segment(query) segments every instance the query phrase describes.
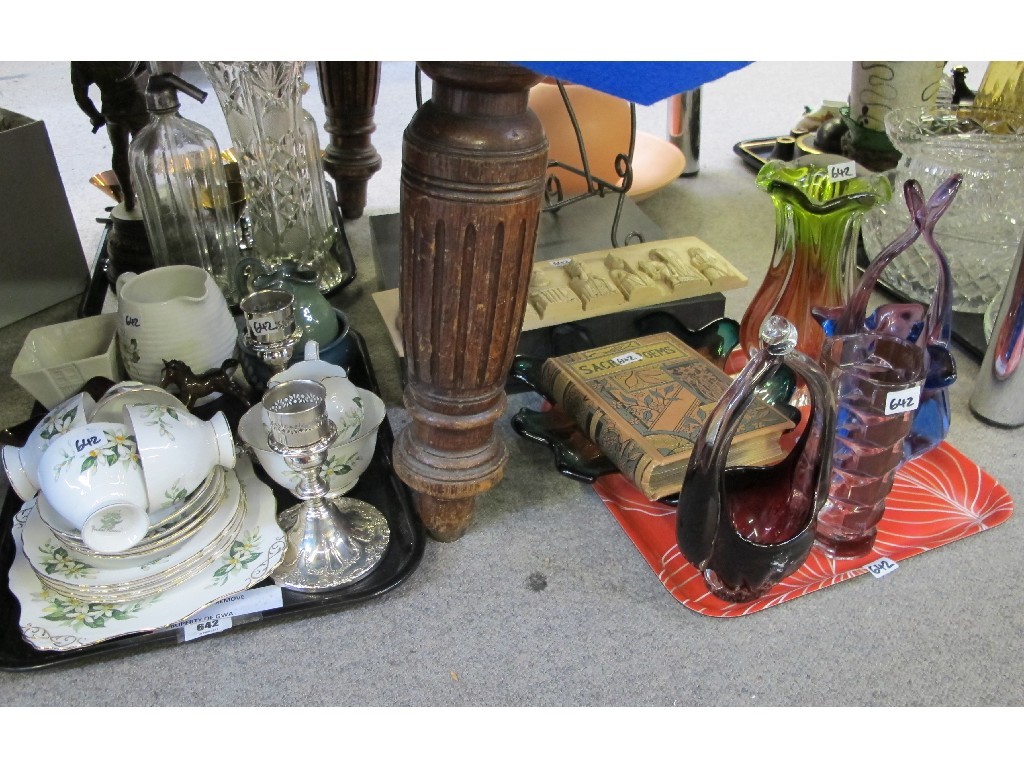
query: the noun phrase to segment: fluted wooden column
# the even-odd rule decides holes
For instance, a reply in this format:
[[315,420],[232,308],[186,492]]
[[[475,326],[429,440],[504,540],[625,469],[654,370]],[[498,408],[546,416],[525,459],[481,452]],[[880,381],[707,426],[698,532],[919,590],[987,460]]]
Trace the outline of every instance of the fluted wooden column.
[[405,132],[401,181],[401,267],[400,300],[408,380],[404,400],[412,421],[395,442],[395,471],[414,490],[418,512],[432,536],[445,542],[459,538],[472,521],[475,497],[500,481],[507,456],[507,446],[493,434],[493,424],[505,411],[504,384],[521,331],[544,184],[547,144],[540,122],[527,106],[528,90],[539,78],[527,69],[500,63],[420,63],[433,85],[432,97],[416,114]]
[[344,219],[356,219],[361,217],[366,204],[368,180],[382,167],[382,159],[371,143],[371,135],[376,127],[373,120],[379,92],[381,73],[381,62],[317,61],[318,82],[327,120],[325,128],[331,139],[325,153],[325,169],[335,181],[338,191],[338,201]]

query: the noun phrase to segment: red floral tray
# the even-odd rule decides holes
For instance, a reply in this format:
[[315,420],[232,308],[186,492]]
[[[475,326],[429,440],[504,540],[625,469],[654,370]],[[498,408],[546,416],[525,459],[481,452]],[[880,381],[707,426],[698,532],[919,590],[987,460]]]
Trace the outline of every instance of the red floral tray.
[[816,547],[804,565],[763,597],[745,604],[731,604],[710,594],[699,572],[682,557],[675,540],[675,508],[648,500],[619,473],[598,478],[593,487],[671,594],[687,608],[710,617],[735,617],[750,614],[867,573],[867,566],[884,556],[897,562],[989,529],[1007,521],[1013,512],[1013,501],[1006,489],[987,473],[946,442],[900,469],[890,494],[872,554],[856,560],[829,560]]

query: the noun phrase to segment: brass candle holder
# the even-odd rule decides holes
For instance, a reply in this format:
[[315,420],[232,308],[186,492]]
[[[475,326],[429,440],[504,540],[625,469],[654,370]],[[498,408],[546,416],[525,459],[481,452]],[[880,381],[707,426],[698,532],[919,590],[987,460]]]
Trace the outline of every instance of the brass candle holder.
[[368,575],[381,561],[388,547],[390,532],[385,518],[375,507],[359,500],[327,497],[329,486],[321,471],[329,448],[337,436],[337,430],[326,413],[326,389],[318,382],[300,379],[281,383],[267,390],[262,401],[268,417],[270,431],[268,438],[270,446],[300,478],[293,492],[302,502],[280,513],[279,517],[286,534],[287,549],[281,564],[272,577],[282,587],[302,592],[320,592],[348,585]]

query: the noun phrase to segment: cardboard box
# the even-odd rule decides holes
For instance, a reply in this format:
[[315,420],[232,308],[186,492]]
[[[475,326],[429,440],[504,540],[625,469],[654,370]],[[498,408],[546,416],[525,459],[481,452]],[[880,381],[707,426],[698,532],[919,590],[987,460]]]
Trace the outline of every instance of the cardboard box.
[[82,293],[89,281],[89,270],[44,123],[0,108],[0,328]]

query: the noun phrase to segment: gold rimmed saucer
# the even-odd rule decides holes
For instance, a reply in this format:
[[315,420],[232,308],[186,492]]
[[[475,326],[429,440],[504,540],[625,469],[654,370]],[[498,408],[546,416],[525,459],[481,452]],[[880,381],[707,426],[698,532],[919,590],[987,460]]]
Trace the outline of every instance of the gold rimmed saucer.
[[97,553],[84,544],[80,532],[75,529],[57,513],[42,495],[39,500],[38,509],[40,518],[51,530],[56,538],[81,554],[112,560],[122,559],[152,552],[183,540],[182,534],[186,531],[195,532],[197,525],[215,509],[225,493],[224,468],[216,467],[198,489],[182,503],[151,525],[147,534],[137,545],[120,553]]
[[[112,554],[95,552],[83,544],[72,540],[67,540],[54,530],[54,537],[66,545],[77,554],[89,558],[93,561],[107,564],[115,567],[126,563],[131,558],[166,556],[174,549],[185,544],[191,537],[198,533],[200,529],[217,510],[226,490],[222,485],[219,493],[210,499],[209,503],[175,527],[150,538],[144,539],[141,544],[121,553]],[[45,508],[41,502],[40,509]]]
[[196,564],[210,558],[231,544],[228,539],[237,534],[237,528],[244,515],[243,493],[237,477],[233,471],[226,474],[227,492],[206,524],[183,544],[156,556],[146,555],[109,561],[71,551],[58,540],[38,516],[38,500],[30,510],[22,529],[23,549],[33,570],[40,579],[62,594],[82,599],[106,599],[160,587],[191,571]]
[[156,573],[152,576],[123,584],[106,586],[90,585],[75,586],[55,579],[39,570],[37,566],[29,560],[33,570],[44,587],[69,598],[91,602],[116,603],[141,600],[154,596],[165,590],[181,584],[192,578],[229,550],[239,534],[247,508],[243,497],[239,497],[239,502],[229,525],[217,538],[201,551],[170,569]]
[[57,581],[40,572],[30,560],[33,571],[44,587],[65,597],[92,603],[100,602],[114,604],[148,599],[176,586],[180,586],[208,568],[215,561],[227,552],[237,539],[247,512],[247,506],[242,495],[230,526],[208,547],[171,571],[161,573],[150,578],[115,587],[104,587],[92,586],[80,589],[63,582]]

